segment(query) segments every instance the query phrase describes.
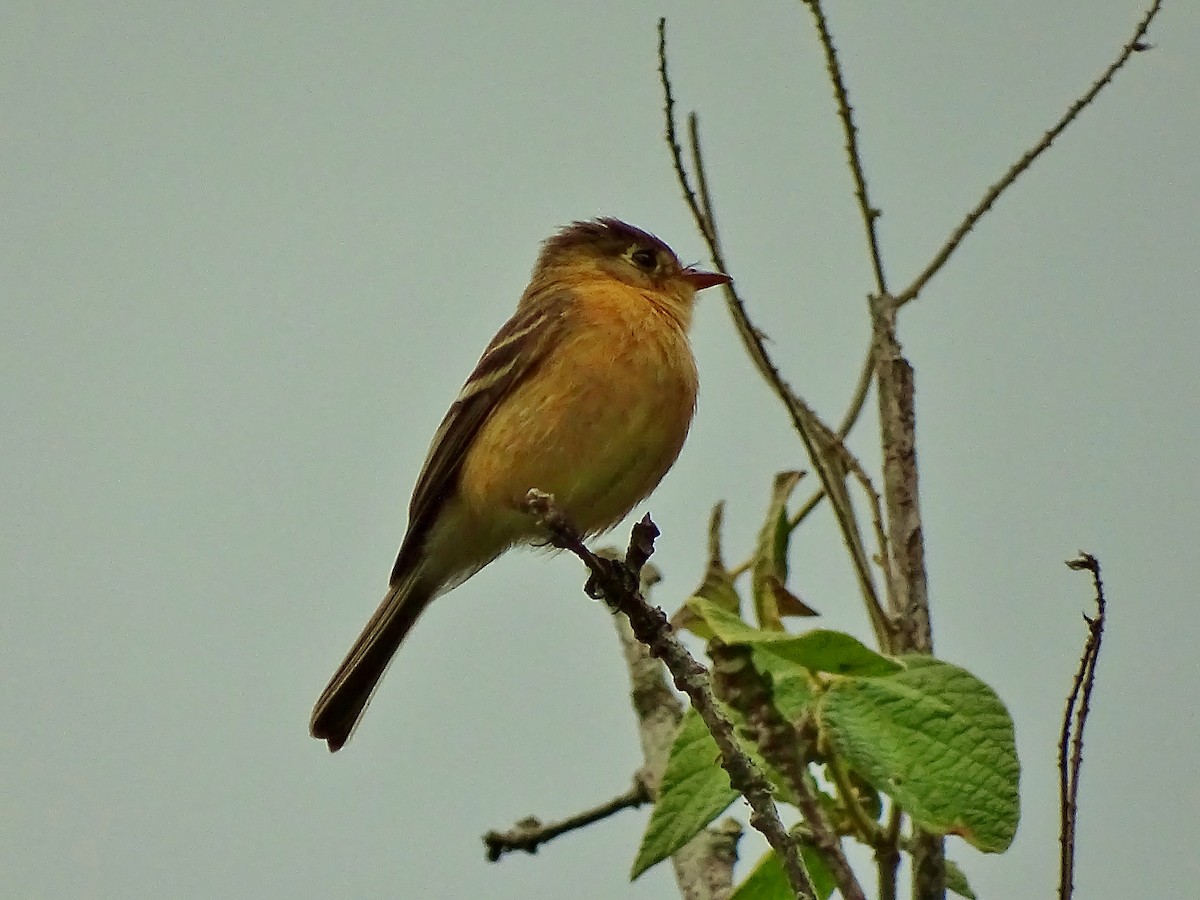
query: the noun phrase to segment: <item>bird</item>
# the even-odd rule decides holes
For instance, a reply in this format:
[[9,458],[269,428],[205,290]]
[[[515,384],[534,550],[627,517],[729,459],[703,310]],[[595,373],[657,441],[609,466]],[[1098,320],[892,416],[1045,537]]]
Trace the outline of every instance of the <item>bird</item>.
[[545,240],[514,314],[493,337],[435,433],[411,496],[408,523],[384,598],[317,701],[310,720],[310,733],[336,753],[351,737],[392,657],[431,601],[459,585],[512,546],[544,542],[546,536],[524,504],[531,488],[551,494],[556,506],[585,537],[611,529],[654,490],[679,455],[695,412],[699,376],[688,336],[697,291],[731,282],[729,275],[683,265],[672,249],[656,236],[616,218],[604,217],[567,224]]

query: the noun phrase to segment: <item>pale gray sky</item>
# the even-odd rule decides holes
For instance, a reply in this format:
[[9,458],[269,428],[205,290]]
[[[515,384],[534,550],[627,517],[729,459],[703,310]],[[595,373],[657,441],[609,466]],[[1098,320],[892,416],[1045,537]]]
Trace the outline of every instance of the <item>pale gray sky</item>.
[[[789,379],[827,417],[840,416],[864,349],[869,275],[822,60],[801,4],[513,2],[490,14],[475,3],[431,1],[332,7],[313,3],[105,4],[9,2],[0,18],[0,230],[0,506],[0,678],[5,729],[0,744],[0,867],[8,896],[36,898],[381,897],[596,898],[673,896],[665,867],[625,883],[646,812],[628,813],[527,856],[486,864],[479,835],[530,813],[554,819],[623,790],[639,761],[621,661],[605,614],[582,597],[576,560],[514,553],[435,605],[399,656],[356,738],[335,758],[305,733],[310,705],[382,594],[428,437],[488,338],[513,308],[541,240],[561,223],[598,214],[618,215],[660,234],[689,260],[703,257],[662,148],[654,19],[668,15],[679,106],[700,108],[731,268]],[[1200,364],[1196,363],[1200,26],[1195,9],[1173,2],[1151,34],[1155,42],[985,221],[901,323],[917,376],[920,448],[937,650],[990,682],[1013,710],[1023,765],[1021,829],[1010,853],[988,858],[950,841],[982,898],[1051,896],[1057,873],[1055,735],[1090,604],[1089,581],[1061,564],[1081,547],[1101,556],[1112,608],[1084,769],[1078,897],[1170,897],[1200,882],[1197,759],[1195,561]],[[1135,2],[831,4],[894,281],[905,283],[990,183],[1109,62],[1141,13]],[[804,465],[801,447],[742,353],[716,295],[701,304],[694,333],[703,383],[698,420],[679,464],[648,504],[664,533],[656,560],[668,575],[657,598],[672,608],[699,579],[707,509],[725,497],[730,556],[747,550],[775,470]],[[793,553],[795,584],[833,627],[869,633],[831,525],[820,516]],[[867,427],[852,442],[872,465],[879,456]]]

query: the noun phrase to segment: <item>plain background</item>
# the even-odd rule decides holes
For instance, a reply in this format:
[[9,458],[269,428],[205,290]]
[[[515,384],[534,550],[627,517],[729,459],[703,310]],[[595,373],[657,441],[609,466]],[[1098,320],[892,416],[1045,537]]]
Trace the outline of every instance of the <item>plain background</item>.
[[[662,139],[654,20],[667,14],[679,111],[698,106],[731,269],[791,383],[831,421],[841,416],[866,345],[869,270],[821,54],[801,3],[468,3],[12,3],[0,15],[0,293],[0,547],[0,797],[0,871],[7,896],[35,898],[372,897],[606,898],[675,896],[666,866],[626,883],[646,811],[627,813],[528,855],[486,864],[479,835],[531,813],[554,819],[623,791],[639,761],[621,659],[605,612],[582,597],[576,560],[516,552],[434,606],[395,664],[354,742],[334,758],[305,733],[310,705],[382,594],[427,441],[487,339],[512,310],[542,238],[569,220],[610,213],[656,231],[691,262],[704,253],[675,186]],[[1009,854],[984,858],[954,839],[949,847],[983,898],[1051,896],[1057,875],[1056,729],[1092,602],[1089,579],[1062,564],[1082,547],[1101,557],[1112,606],[1085,758],[1078,897],[1182,897],[1199,882],[1196,562],[1200,365],[1196,364],[1200,35],[1195,9],[1173,2],[1119,79],[981,224],[900,324],[917,375],[920,452],[937,651],[989,681],[1012,708],[1022,760],[1023,824]],[[978,196],[1113,59],[1141,13],[1137,2],[829,4],[853,97],[893,284],[907,284]],[[672,609],[699,580],[707,510],[726,498],[729,557],[747,553],[776,469],[804,466],[801,447],[737,344],[719,296],[700,304],[694,336],[703,382],[698,418],[681,461],[648,504],[661,528],[659,601]],[[823,513],[796,540],[792,583],[833,627],[869,634],[837,538]],[[852,443],[872,467],[879,454],[868,422]]]

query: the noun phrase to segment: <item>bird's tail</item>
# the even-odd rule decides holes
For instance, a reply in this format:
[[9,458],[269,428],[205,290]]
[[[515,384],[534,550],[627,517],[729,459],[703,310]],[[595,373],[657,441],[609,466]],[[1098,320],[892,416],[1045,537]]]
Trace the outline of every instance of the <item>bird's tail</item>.
[[339,750],[350,737],[388,665],[405,637],[436,593],[426,585],[416,572],[411,572],[394,582],[376,611],[317,701],[310,722],[310,731],[313,737],[326,741],[331,752]]

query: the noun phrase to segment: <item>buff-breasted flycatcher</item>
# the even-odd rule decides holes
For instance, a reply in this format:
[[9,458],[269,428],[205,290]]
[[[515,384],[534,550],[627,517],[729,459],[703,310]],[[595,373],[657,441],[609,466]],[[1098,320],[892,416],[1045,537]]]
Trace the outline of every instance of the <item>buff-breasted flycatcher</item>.
[[545,242],[516,312],[493,338],[435,434],[411,498],[408,527],[383,600],[314,707],[310,733],[336,752],[348,739],[394,653],[432,599],[458,585],[510,547],[545,538],[524,505],[531,487],[548,492],[573,524],[587,535],[610,529],[655,488],[679,454],[694,414],[698,375],[687,336],[696,291],[730,281],[726,275],[683,266],[673,251],[658,238],[616,219],[604,218],[566,226]]

